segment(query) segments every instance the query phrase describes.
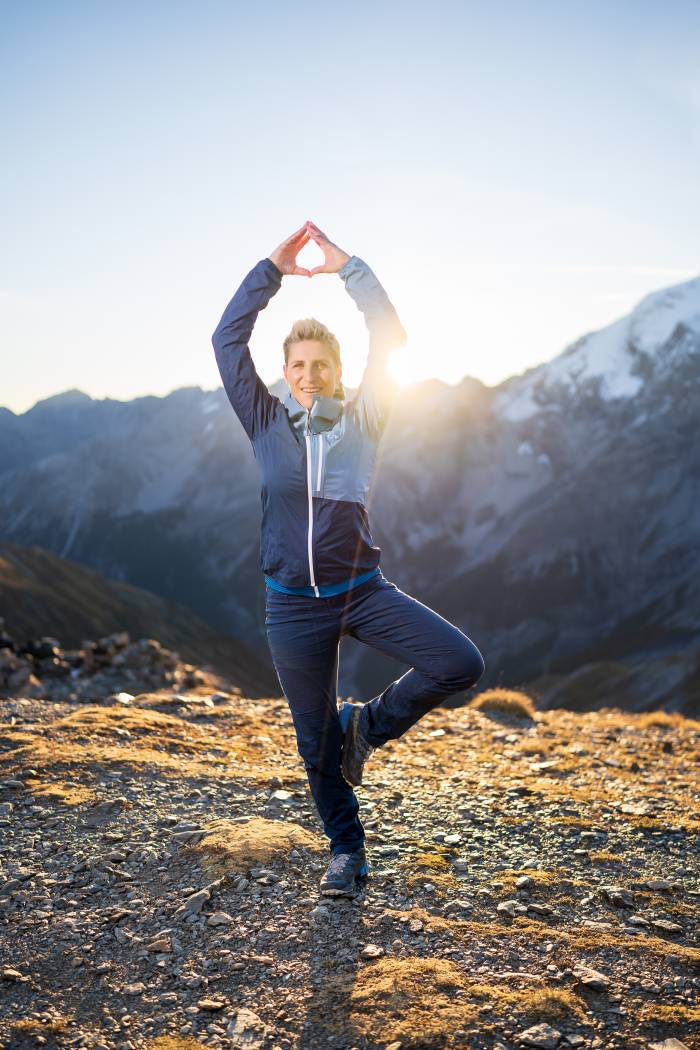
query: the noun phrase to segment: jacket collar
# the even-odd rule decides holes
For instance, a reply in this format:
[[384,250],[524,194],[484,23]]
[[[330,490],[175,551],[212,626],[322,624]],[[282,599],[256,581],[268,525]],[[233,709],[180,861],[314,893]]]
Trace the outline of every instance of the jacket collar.
[[344,401],[334,397],[323,396],[315,394],[310,412],[293,397],[290,390],[283,400],[283,404],[293,425],[297,431],[304,432],[308,421],[311,432],[317,433],[331,429],[344,410]]

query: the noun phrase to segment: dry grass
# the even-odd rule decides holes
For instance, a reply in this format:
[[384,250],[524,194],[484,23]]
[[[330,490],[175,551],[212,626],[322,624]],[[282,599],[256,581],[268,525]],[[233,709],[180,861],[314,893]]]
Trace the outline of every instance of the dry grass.
[[655,726],[660,728],[679,729],[693,728],[700,731],[700,722],[686,717],[676,712],[670,713],[663,711],[654,711],[652,712],[646,712],[637,716],[637,723],[639,727],[644,729]]
[[34,1018],[24,1018],[11,1022],[10,1027],[16,1033],[35,1040],[37,1036],[58,1035],[66,1033],[74,1019],[72,1015],[55,1014],[51,1019],[45,1020]]
[[201,1050],[202,1047],[207,1045],[192,1037],[176,1035],[163,1035],[153,1039],[147,1040],[144,1044],[144,1050]]
[[36,778],[29,778],[24,781],[26,787],[35,798],[51,800],[69,806],[94,803],[97,799],[97,795],[94,789],[74,782],[57,780],[42,781]]
[[[324,992],[322,1008],[333,1017],[335,994],[346,996],[346,1008],[342,1016],[346,1036],[361,1035],[382,1043],[400,1040],[404,1048],[430,1048],[444,1046],[454,1030],[472,1022],[482,1023],[492,1015],[516,1012],[529,1021],[552,1019],[586,1020],[585,1006],[578,996],[566,989],[515,988],[506,983],[498,984],[472,983],[456,964],[445,959],[414,957],[382,959],[361,969],[354,979],[343,980],[335,991]],[[336,1009],[339,1023],[341,1011]]]
[[681,1004],[645,1004],[640,1011],[639,1018],[643,1021],[700,1025],[700,1007]]
[[217,878],[223,875],[247,871],[251,867],[261,864],[268,865],[278,860],[286,861],[291,850],[295,848],[318,852],[325,849],[319,838],[302,827],[287,820],[269,820],[255,816],[248,823],[239,823],[224,819],[215,820],[205,825],[206,834],[198,843],[185,847],[184,851],[193,855],[208,877]]
[[512,718],[536,721],[537,713],[534,703],[530,697],[521,691],[502,688],[493,688],[480,693],[470,702],[469,707],[489,715],[505,715]]
[[210,778],[264,783],[275,775],[288,785],[296,783],[304,772],[297,754],[292,723],[271,716],[269,706],[250,704],[247,709],[230,705],[228,718],[218,717],[215,725],[205,724],[147,707],[85,705],[56,720],[49,726],[0,726],[0,776],[27,766],[58,773],[95,768],[130,768],[176,778]]
[[602,851],[590,852],[588,855],[589,859],[595,863],[608,864],[621,864],[624,862],[625,858],[613,853],[609,851],[601,850]]
[[420,851],[411,855],[411,869],[406,876],[406,885],[410,890],[422,883],[428,882],[446,891],[459,889],[461,884],[452,871],[449,859],[451,853],[436,846],[430,849]]
[[421,920],[426,931],[433,932],[438,932],[452,929],[452,921],[439,916],[435,916],[420,907],[415,907],[405,910],[386,908],[384,912],[385,915],[394,916],[398,922],[407,926],[411,920]]
[[511,869],[499,870],[496,874],[497,881],[504,884],[499,893],[509,897],[516,891],[516,880],[523,876],[527,876],[531,878],[534,884],[530,889],[531,894],[540,889],[556,886],[559,882],[565,880],[569,884],[586,884],[580,880],[573,880],[568,877],[566,868],[559,867],[548,871],[533,868]]
[[538,919],[522,915],[511,917],[505,915],[497,921],[489,922],[470,920],[449,919],[449,923],[456,941],[470,942],[476,937],[488,939],[510,937],[516,944],[521,936],[529,940],[554,940],[563,945],[593,953],[609,949],[632,954],[662,956],[673,954],[694,966],[700,964],[700,949],[650,934],[640,934],[633,937],[592,928],[586,928],[570,931],[549,924],[546,919]]

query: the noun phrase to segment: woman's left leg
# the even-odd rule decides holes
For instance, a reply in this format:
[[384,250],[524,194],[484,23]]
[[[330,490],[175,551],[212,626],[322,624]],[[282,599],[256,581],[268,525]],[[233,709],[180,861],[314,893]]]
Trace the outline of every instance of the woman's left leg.
[[337,687],[340,631],[337,601],[286,595],[268,591],[266,598],[266,628],[269,648],[281,687],[290,709],[297,739],[297,748],[307,774],[310,790],[332,852],[352,851],[364,843],[364,829],[359,816],[359,801],[341,771],[342,734],[337,707]]
[[380,747],[388,740],[400,737],[425,714],[450,695],[474,686],[485,670],[485,661],[477,646],[456,626],[422,603],[399,589],[382,575],[370,584],[357,589],[356,596],[351,592],[343,612],[341,631],[411,667],[405,674],[385,688],[383,692],[362,707],[360,725],[362,733],[371,746]]

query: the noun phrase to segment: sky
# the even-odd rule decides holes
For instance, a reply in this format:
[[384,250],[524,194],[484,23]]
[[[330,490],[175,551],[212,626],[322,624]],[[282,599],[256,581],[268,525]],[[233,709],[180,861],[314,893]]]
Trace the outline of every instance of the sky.
[[[309,218],[346,252],[364,258],[381,280],[408,334],[408,342],[392,360],[393,373],[406,384],[433,376],[453,384],[470,374],[491,385],[559,354],[569,343],[627,313],[646,293],[698,275],[700,136],[700,6],[696,0],[640,0],[436,2],[361,0],[353,4],[162,0],[109,2],[3,0],[0,46],[0,222],[0,404],[22,413],[37,401],[70,388],[121,400],[191,386],[220,386],[210,335],[245,274]],[[306,278],[289,275],[256,322],[250,348],[259,373],[269,385],[282,375],[282,340],[296,318],[316,316],[340,339],[345,385],[359,383],[369,343],[364,321],[336,273]],[[309,244],[298,257],[303,266],[321,262],[320,249]]]

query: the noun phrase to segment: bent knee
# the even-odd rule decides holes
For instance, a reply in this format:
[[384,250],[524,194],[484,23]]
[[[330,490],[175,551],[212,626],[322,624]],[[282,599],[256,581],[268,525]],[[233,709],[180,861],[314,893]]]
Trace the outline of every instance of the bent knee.
[[456,691],[471,688],[483,675],[486,667],[484,658],[479,650],[473,643],[469,642],[469,646],[464,647],[450,662],[450,666],[446,668],[446,680],[448,685]]

